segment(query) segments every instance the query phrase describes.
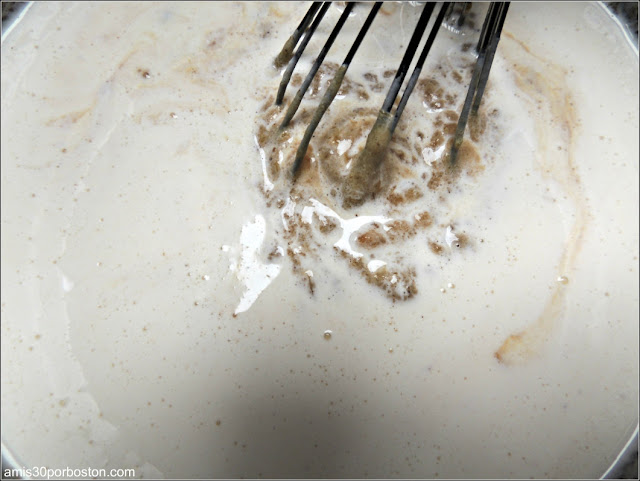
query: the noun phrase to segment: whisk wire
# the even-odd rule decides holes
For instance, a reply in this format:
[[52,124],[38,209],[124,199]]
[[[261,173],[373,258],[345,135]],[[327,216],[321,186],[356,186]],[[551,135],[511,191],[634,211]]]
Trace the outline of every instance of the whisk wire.
[[320,53],[314,62],[308,74],[299,89],[291,103],[280,126],[281,129],[285,128],[293,117],[299,106],[305,93],[312,82],[319,68],[336,38],[350,14],[354,6],[354,2],[349,2],[345,8],[334,28],[325,43]]
[[400,89],[423,34],[429,21],[435,6],[435,3],[427,3],[424,7],[410,40],[407,48],[404,54],[393,81],[381,108],[381,111],[390,112]]
[[[375,122],[368,135],[364,148],[354,162],[345,182],[345,205],[353,205],[362,201],[364,194],[359,186],[367,179],[368,173],[376,169],[384,158],[384,153],[412,92],[417,83],[428,54],[442,25],[457,34],[470,8],[471,2],[443,2],[394,114],[391,112],[435,7],[435,2],[427,2],[422,11]],[[509,2],[491,2],[484,19],[476,48],[478,56],[474,66],[471,79],[458,121],[449,156],[449,166],[454,168],[470,114],[476,115],[483,95],[509,6]],[[340,88],[348,68],[354,56],[383,2],[375,2],[342,64],[335,73],[317,107],[298,147],[291,172],[295,181],[313,134]],[[280,83],[275,104],[280,105],[294,69],[303,52],[332,2],[314,2],[273,63],[282,65],[289,57],[287,66]],[[354,7],[354,2],[348,2],[330,35],[288,108],[280,127],[280,131],[288,126],[332,45]],[[295,52],[292,50],[305,33]]]
[[309,28],[306,32],[302,41],[296,50],[292,58],[290,59],[279,86],[278,92],[276,98],[276,105],[281,105],[286,89],[296,65],[314,33],[330,6],[331,2],[324,2],[321,7],[318,13],[315,17]]
[[[343,206],[348,207],[361,204],[367,194],[369,184],[373,182],[375,175],[383,161],[395,127],[404,106],[396,110],[396,115],[391,115],[391,110],[417,48],[435,7],[435,3],[428,3],[424,8],[417,23],[409,43],[381,109],[367,137],[364,148],[354,160],[350,170],[346,177],[343,188]],[[410,95],[413,85],[407,92],[405,89],[406,99]],[[446,13],[446,7],[442,11]]]
[[440,27],[446,14],[449,10],[449,6],[451,2],[444,2],[430,32],[429,36],[417,61],[411,76],[408,82],[395,114],[394,119],[391,125],[391,131],[392,133],[395,129],[406,104],[417,82],[427,56],[434,42]]
[[489,74],[497,48],[501,33],[506,17],[509,6],[509,2],[503,2],[499,7],[498,19],[496,23],[496,27],[493,34],[492,39],[487,49],[486,57],[480,77],[471,110],[471,115],[476,115],[488,80]]
[[313,19],[317,11],[321,7],[321,2],[313,2],[303,19],[293,33],[289,38],[274,61],[274,67],[279,68],[287,64],[293,55],[293,52],[300,38]]
[[[484,90],[495,51],[500,37],[500,33],[506,17],[507,8],[505,8],[505,2],[492,2],[484,21],[477,47],[478,51],[478,58],[475,64],[470,84],[457,125],[449,157],[449,164],[451,168],[455,167],[457,160],[457,155],[462,144],[464,133],[475,97],[476,113],[479,106]],[[487,62],[489,46],[493,49],[491,55],[491,62]],[[481,81],[483,82],[479,89]]]
[[376,16],[383,2],[376,2],[373,6],[343,62],[341,66],[335,74],[315,111],[311,121],[306,130],[297,150],[296,155],[292,169],[292,174],[295,178],[298,172],[308,148],[311,139],[324,114],[332,102],[339,90],[347,70],[371,24]]

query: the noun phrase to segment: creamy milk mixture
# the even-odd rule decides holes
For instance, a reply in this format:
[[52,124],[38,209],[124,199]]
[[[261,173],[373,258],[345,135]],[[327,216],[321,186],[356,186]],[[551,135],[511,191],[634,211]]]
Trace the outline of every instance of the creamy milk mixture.
[[[135,468],[139,477],[595,477],[606,470],[638,425],[638,55],[600,5],[580,3],[512,3],[479,115],[468,126],[457,170],[447,170],[447,152],[473,68],[475,42],[487,5],[475,5],[470,20],[459,33],[442,27],[382,165],[361,188],[362,199],[351,203],[347,183],[421,10],[415,3],[385,4],[364,41],[335,100],[316,133],[295,185],[287,174],[309,118],[370,8],[357,4],[288,130],[276,132],[284,111],[272,105],[281,75],[272,61],[309,6],[301,3],[35,3],[2,44],[2,440],[21,466]],[[284,99],[287,105],[343,7],[334,3],[307,49]]]

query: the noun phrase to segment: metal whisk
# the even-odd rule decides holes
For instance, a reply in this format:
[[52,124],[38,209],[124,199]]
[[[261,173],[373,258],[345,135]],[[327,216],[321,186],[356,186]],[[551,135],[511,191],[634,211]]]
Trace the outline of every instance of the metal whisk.
[[[436,6],[436,2],[426,2],[376,120],[369,134],[364,148],[348,175],[346,198],[357,202],[364,195],[353,188],[365,182],[368,171],[382,162],[384,154],[406,104],[417,82],[427,56],[442,25],[454,31],[461,29],[471,2],[443,2],[400,100],[394,113],[392,109],[423,35]],[[460,116],[449,156],[449,166],[455,166],[458,152],[462,141],[469,115],[476,115],[483,95],[509,6],[509,2],[491,2],[484,20],[476,50],[477,56],[470,83]],[[287,64],[276,98],[276,104],[281,105],[288,84],[297,63],[332,2],[314,2],[275,60],[277,68]],[[336,72],[313,115],[297,150],[291,174],[296,178],[314,132],[338,91],[350,64],[383,3],[376,2],[371,9],[355,40],[340,67]],[[355,6],[355,2],[348,2],[342,13],[289,106],[279,129],[285,129],[297,111],[302,99],[335,39]]]

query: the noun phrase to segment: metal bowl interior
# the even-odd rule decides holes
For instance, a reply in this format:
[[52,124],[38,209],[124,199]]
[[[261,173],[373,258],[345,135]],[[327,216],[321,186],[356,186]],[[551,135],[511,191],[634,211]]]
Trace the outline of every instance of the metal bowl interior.
[[[615,21],[624,32],[629,42],[635,49],[636,55],[638,51],[638,2],[598,2],[600,6],[608,11],[613,21]],[[624,448],[616,459],[603,475],[601,479],[638,479],[638,426]],[[8,36],[13,28],[27,13],[33,2],[2,2],[2,41]],[[18,468],[22,465],[10,450],[3,438],[2,443],[2,470]]]

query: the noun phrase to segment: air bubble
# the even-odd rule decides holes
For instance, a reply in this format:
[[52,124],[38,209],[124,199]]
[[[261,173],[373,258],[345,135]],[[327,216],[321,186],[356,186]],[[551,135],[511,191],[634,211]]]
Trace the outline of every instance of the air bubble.
[[330,330],[326,330],[323,335],[324,339],[326,340],[330,340],[332,337],[332,331]]
[[568,282],[568,278],[565,276],[559,276],[556,281],[562,284],[567,284]]

